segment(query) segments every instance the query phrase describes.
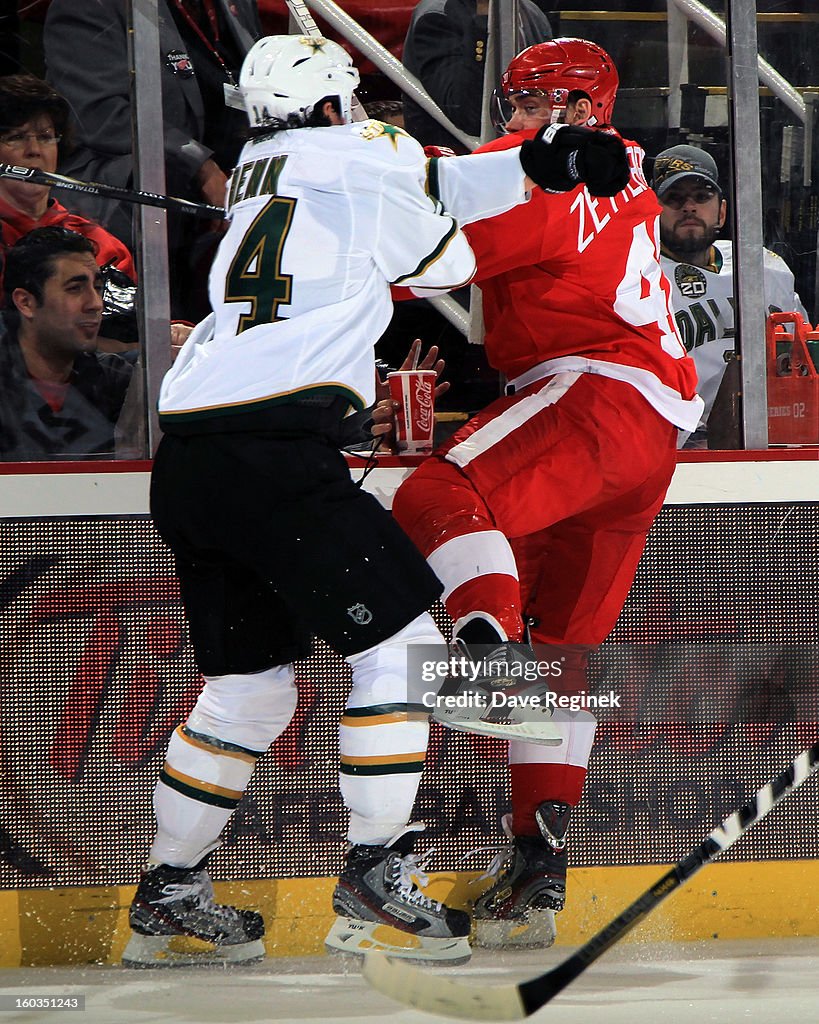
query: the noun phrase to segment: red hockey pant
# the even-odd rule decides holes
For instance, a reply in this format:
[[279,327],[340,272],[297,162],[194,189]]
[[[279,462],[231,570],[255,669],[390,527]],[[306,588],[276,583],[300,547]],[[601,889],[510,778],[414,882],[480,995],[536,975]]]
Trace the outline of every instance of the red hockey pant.
[[[612,630],[628,595],[650,528],[663,502],[676,462],[676,428],[660,416],[632,385],[598,375],[562,373],[488,405],[417,469],[398,489],[392,514],[425,555],[444,584],[446,609],[455,622],[475,611],[493,615],[512,640],[521,638],[524,616],[531,619],[534,642],[570,644],[576,648],[575,665],[561,689],[584,689],[587,652],[601,643]],[[536,833],[534,810],[542,800],[560,800],[574,805],[580,800],[595,724],[586,711],[566,725],[565,742],[558,748],[511,743],[510,755],[515,834]]]

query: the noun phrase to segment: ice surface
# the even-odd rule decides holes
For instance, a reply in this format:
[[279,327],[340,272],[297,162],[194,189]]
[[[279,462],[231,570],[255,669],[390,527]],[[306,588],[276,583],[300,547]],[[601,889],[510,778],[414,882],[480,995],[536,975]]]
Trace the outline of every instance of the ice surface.
[[[78,1024],[262,1024],[318,1024],[325,1021],[334,1024],[433,1024],[444,1019],[405,1009],[368,988],[354,962],[329,956],[296,959],[278,958],[240,968],[127,971],[120,968],[88,966],[0,970],[0,993],[7,995],[86,995],[86,1011],[3,1011],[0,1024],[15,1021]],[[788,1022],[794,1024],[819,1020],[819,937],[806,939],[700,943],[630,944],[611,950],[574,983],[531,1018],[534,1024],[725,1024]],[[533,976],[563,960],[571,950],[560,947],[548,951],[501,954],[477,950],[468,966],[445,969],[458,978],[478,984],[509,982]]]

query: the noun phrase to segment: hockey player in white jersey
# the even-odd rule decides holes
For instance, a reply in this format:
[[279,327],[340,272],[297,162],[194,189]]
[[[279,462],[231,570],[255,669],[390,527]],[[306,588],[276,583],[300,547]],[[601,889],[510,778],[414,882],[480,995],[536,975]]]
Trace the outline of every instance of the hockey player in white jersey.
[[[705,448],[709,442],[709,420],[727,366],[735,352],[733,257],[733,242],[716,238],[726,220],[727,204],[719,184],[717,166],[712,156],[697,146],[679,145],[662,151],[655,159],[652,184],[662,208],[660,223],[663,271],[671,283],[671,303],[676,322],[687,351],[694,359],[698,376],[698,391],[704,402],[704,409],[697,430],[690,434],[681,433],[681,443],[687,448]],[[794,276],[784,260],[770,250],[764,249],[764,283],[766,312],[795,311],[808,318],[795,289]],[[712,422],[711,447],[716,447],[716,426]]]
[[215,960],[242,963],[264,955],[262,916],[215,903],[205,863],[250,780],[255,763],[288,725],[296,705],[293,662],[309,653],[312,634],[325,639],[352,666],[352,686],[340,731],[340,788],[350,814],[347,858],[333,900],[338,917],[326,941],[331,948],[355,952],[378,945],[393,955],[450,962],[469,958],[469,916],[423,895],[423,862],[410,851],[417,826],[408,824],[425,760],[429,709],[413,703],[407,688],[407,645],[445,643],[427,610],[443,589],[421,555],[375,499],[354,485],[341,452],[348,414],[374,403],[374,344],[391,319],[390,282],[447,290],[471,280],[475,258],[451,211],[466,219],[487,216],[523,201],[534,182],[560,190],[581,176],[599,189],[617,189],[627,159],[619,144],[599,147],[593,133],[562,135],[514,152],[429,164],[418,144],[398,128],[373,121],[347,123],[358,74],[344,49],[324,39],[286,36],[262,39],[249,51],[239,80],[252,131],[227,188],[228,227],[211,270],[209,285],[213,313],[196,328],[162,384],[158,410],[163,433],[152,475],[151,509],[157,528],[174,553],[193,647],[205,684],[192,713],[173,735],[153,800],[159,827],[130,912],[131,937],[122,962],[137,966],[178,963],[168,946],[181,933],[209,941]]

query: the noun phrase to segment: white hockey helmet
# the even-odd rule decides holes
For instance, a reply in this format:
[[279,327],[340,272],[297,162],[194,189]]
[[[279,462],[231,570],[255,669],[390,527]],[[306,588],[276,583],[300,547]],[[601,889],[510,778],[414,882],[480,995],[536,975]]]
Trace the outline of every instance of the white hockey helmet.
[[251,127],[297,127],[306,123],[317,102],[327,96],[339,96],[341,117],[349,121],[353,93],[360,81],[359,74],[346,50],[335,42],[319,37],[280,35],[264,37],[256,42],[245,57],[240,73],[239,86]]

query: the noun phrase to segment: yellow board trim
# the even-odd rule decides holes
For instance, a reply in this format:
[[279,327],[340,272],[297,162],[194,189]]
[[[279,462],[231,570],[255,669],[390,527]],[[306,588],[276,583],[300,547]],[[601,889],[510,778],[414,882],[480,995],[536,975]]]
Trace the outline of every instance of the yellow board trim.
[[0,967],[9,966],[19,966],[22,961],[22,950],[20,936],[20,894],[16,891],[5,890],[0,892]]
[[[689,941],[819,936],[819,905],[809,895],[819,890],[819,860],[728,863],[711,865],[673,895],[622,941],[630,942]],[[128,909],[135,887],[114,887],[8,890],[0,892],[0,968],[119,962],[128,937]],[[336,879],[312,878],[215,883],[217,900],[260,911],[266,920],[265,946],[268,956],[303,956],[324,953],[324,939],[334,919],[330,904]],[[668,870],[660,864],[651,866],[570,869],[567,910],[557,916],[558,945],[577,946],[590,938]],[[437,873],[424,891],[434,899],[446,899],[454,906],[464,907],[481,892],[476,873]]]

